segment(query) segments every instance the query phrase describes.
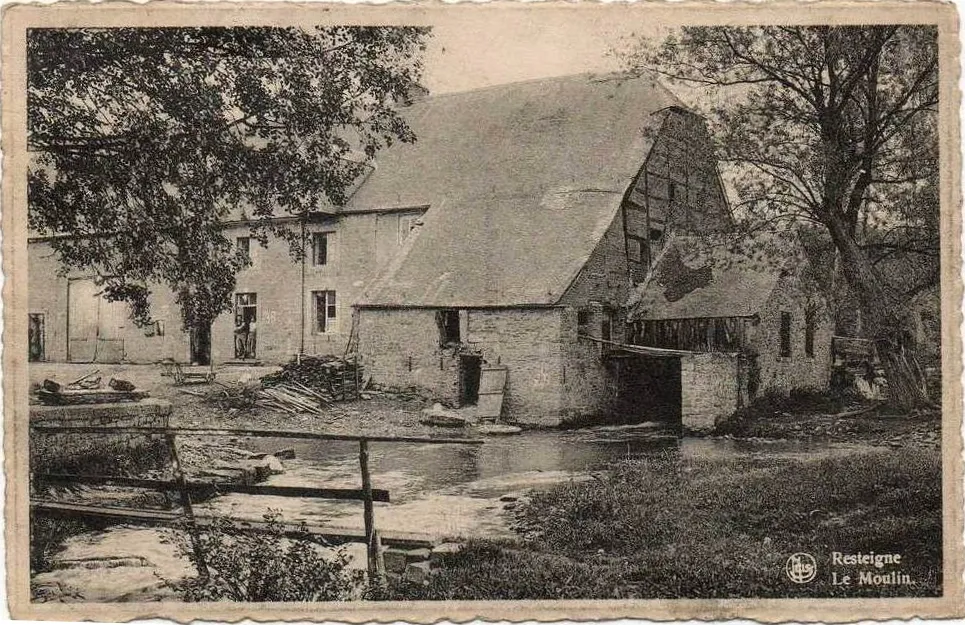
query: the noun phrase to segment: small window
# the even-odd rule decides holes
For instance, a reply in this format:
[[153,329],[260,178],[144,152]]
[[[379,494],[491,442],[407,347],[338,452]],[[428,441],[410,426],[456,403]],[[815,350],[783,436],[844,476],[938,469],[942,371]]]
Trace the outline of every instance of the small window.
[[251,254],[250,237],[237,237],[235,247],[236,254],[248,262],[252,261]]
[[780,357],[791,357],[791,313],[787,312],[781,312],[780,327]]
[[312,236],[312,264],[315,266],[323,266],[328,264],[329,260],[329,233],[315,232]]
[[674,202],[676,198],[676,183],[671,181],[669,184],[669,189],[668,194],[670,203]]
[[408,214],[400,215],[399,220],[399,243],[401,244],[405,242],[419,223],[422,217],[422,213],[416,213],[412,214]]
[[642,248],[641,241],[638,239],[630,236],[627,240],[628,255],[630,262],[642,262]]
[[808,357],[814,357],[814,338],[816,321],[815,323],[815,311],[808,309],[805,313],[805,355]]
[[659,229],[651,228],[649,235],[651,241],[658,241],[662,237],[663,231]]
[[458,310],[442,310],[437,313],[437,320],[440,332],[440,344],[443,346],[458,344],[461,342],[459,312]]
[[585,330],[588,325],[590,321],[590,311],[587,309],[579,309],[577,313],[577,321],[579,330]]
[[314,311],[314,332],[322,334],[335,332],[337,328],[336,324],[337,314],[336,291],[313,291]]

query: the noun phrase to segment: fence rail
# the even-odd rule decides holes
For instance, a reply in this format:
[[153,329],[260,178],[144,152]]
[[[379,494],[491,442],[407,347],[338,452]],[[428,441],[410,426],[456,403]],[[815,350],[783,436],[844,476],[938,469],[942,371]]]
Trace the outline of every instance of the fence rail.
[[[369,443],[452,444],[481,445],[484,441],[478,439],[349,435],[285,430],[151,427],[118,426],[37,425],[30,426],[31,434],[126,434],[159,435],[165,438],[170,452],[173,480],[162,480],[115,476],[47,473],[33,473],[32,479],[48,483],[65,484],[114,485],[174,492],[179,494],[182,512],[84,505],[31,499],[31,510],[36,513],[61,516],[123,520],[153,524],[169,524],[186,520],[192,543],[195,567],[204,578],[209,575],[200,539],[200,528],[209,524],[214,517],[195,516],[191,496],[209,492],[345,500],[363,501],[364,536],[347,529],[338,533],[308,525],[308,532],[343,542],[365,542],[367,550],[367,569],[371,579],[382,578],[384,574],[380,535],[375,527],[374,502],[390,502],[389,491],[373,487],[369,467]],[[187,481],[178,453],[176,436],[275,438],[358,442],[361,489],[253,485]],[[245,519],[231,519],[244,522],[253,532],[263,528],[261,524]],[[300,525],[298,530],[289,528],[289,533],[301,533]],[[404,537],[392,542],[401,543],[405,541]]]

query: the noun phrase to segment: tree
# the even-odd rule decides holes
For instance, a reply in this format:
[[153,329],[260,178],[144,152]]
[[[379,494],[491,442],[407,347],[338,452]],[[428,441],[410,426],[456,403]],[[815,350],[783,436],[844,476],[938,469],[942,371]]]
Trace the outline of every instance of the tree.
[[414,141],[414,136],[396,110],[420,79],[427,29],[411,27],[337,27],[135,28],[31,29],[27,39],[28,144],[33,156],[28,178],[29,226],[40,235],[54,235],[50,241],[65,269],[78,268],[98,273],[107,300],[129,302],[135,322],[150,322],[149,298],[151,285],[168,285],[180,306],[185,329],[207,327],[219,314],[230,309],[236,273],[248,263],[223,233],[223,220],[241,215],[250,220],[252,237],[265,246],[270,235],[287,239],[296,260],[305,252],[298,228],[276,217],[300,217],[327,204],[339,205],[379,149],[398,141]]
[[[861,309],[866,331],[874,340],[884,364],[893,399],[908,409],[930,403],[908,324],[908,304],[916,294],[938,285],[938,143],[937,138],[938,70],[937,30],[934,26],[887,25],[844,27],[820,26],[686,27],[652,47],[645,42],[623,53],[630,72],[653,72],[711,92],[701,98],[717,138],[722,159],[740,165],[736,186],[741,206],[753,220],[817,224],[828,235],[839,257],[841,270]],[[895,271],[893,263],[899,258],[915,272]]]

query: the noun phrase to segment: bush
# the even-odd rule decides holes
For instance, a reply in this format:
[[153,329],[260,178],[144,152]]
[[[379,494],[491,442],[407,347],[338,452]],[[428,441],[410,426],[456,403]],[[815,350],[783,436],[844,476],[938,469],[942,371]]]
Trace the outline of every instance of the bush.
[[[209,576],[198,576],[167,583],[185,601],[238,601],[242,602],[351,600],[362,593],[364,576],[361,571],[349,571],[348,566],[350,558],[342,549],[333,549],[331,555],[307,531],[304,523],[297,535],[289,536],[278,512],[265,514],[265,527],[256,533],[246,524],[220,519],[202,530],[198,538],[201,553],[209,571]],[[179,554],[194,561],[195,555],[190,534],[186,527],[169,533]]]

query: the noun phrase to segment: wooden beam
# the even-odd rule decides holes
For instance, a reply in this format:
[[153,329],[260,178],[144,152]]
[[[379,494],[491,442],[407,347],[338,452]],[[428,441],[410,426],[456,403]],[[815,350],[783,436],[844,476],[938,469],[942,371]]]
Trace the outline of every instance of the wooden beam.
[[481,439],[470,439],[419,437],[367,436],[320,433],[284,430],[234,429],[199,428],[144,427],[88,426],[64,425],[60,426],[31,424],[31,430],[44,433],[117,433],[169,435],[211,436],[215,437],[222,436],[264,438],[277,438],[348,441],[357,442],[364,440],[370,442],[441,444],[455,444],[482,445],[485,441]]
[[[364,493],[361,489],[322,488],[290,486],[251,485],[211,482],[185,482],[183,486],[190,492],[206,492],[215,491],[220,494],[233,493],[287,497],[332,499],[341,500],[364,500]],[[170,491],[179,490],[179,485],[174,481],[108,476],[86,476],[70,474],[33,474],[33,480],[62,484],[114,485]],[[372,489],[372,500],[376,502],[389,503],[390,499],[389,491],[382,489]]]
[[[177,512],[96,506],[38,500],[32,500],[30,504],[31,512],[69,518],[86,518],[125,523],[153,526],[165,526],[176,525],[184,520],[183,515]],[[332,544],[355,543],[366,543],[365,530],[327,526],[314,523],[306,523],[304,528],[313,536],[321,538]],[[439,541],[436,537],[426,534],[408,532],[378,531],[379,537],[384,545],[409,549],[431,547]],[[210,526],[217,519],[227,519],[236,524],[238,531],[259,532],[267,532],[267,524],[263,521],[234,517],[200,515],[195,515],[195,523],[200,527]],[[285,534],[291,536],[303,536],[302,524],[293,522],[285,522],[281,524]]]

